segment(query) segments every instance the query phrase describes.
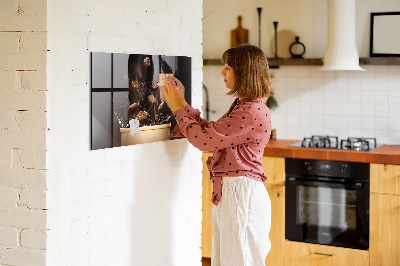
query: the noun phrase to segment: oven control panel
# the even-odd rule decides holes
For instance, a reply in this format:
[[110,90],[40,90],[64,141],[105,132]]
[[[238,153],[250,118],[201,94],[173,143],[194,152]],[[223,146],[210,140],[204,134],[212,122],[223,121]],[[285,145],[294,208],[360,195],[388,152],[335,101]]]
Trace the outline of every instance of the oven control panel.
[[365,179],[369,179],[369,164],[367,163],[348,162],[338,161],[316,160],[299,159],[295,159],[287,158],[285,166],[286,170],[286,174],[304,176],[322,176],[340,178],[348,178]]

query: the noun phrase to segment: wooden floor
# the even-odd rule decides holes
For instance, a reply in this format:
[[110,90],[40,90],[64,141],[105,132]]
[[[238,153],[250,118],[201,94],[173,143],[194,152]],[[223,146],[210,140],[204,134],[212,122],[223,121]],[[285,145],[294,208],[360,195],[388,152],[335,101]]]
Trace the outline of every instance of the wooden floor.
[[211,259],[209,258],[204,258],[203,256],[202,261],[202,266],[211,266]]

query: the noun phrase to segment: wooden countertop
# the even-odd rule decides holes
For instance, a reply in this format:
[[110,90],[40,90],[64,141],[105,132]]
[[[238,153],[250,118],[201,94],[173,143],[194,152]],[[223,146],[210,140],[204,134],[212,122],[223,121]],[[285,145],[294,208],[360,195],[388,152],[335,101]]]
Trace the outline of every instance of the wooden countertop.
[[300,140],[270,140],[264,151],[264,156],[271,156],[291,158],[311,159],[322,160],[347,161],[356,162],[374,163],[395,164],[400,164],[400,145],[384,145],[378,148],[368,152],[362,151],[340,150],[310,148],[290,147],[289,145],[302,141]]

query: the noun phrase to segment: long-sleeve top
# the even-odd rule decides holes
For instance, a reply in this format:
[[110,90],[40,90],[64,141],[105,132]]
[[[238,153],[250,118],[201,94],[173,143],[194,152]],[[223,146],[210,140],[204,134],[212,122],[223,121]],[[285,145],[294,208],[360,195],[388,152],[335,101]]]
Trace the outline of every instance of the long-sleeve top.
[[220,201],[222,192],[221,183],[223,176],[245,176],[263,182],[267,179],[262,166],[261,160],[263,156],[264,149],[270,139],[271,121],[270,111],[266,105],[267,96],[263,98],[247,99],[235,99],[230,108],[217,122],[209,122],[200,117],[200,111],[188,105],[183,109],[179,109],[174,112],[174,116],[179,125],[171,131],[171,136],[185,136],[192,145],[202,151],[214,151],[214,155],[207,160],[207,165],[213,185],[212,203],[217,206]]

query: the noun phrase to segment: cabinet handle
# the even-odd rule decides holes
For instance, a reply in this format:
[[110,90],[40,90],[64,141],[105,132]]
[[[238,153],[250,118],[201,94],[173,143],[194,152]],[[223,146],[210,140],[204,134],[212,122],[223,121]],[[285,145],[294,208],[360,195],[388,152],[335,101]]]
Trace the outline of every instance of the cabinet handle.
[[314,252],[314,254],[318,255],[331,256],[335,256],[335,254],[330,254],[324,253]]

